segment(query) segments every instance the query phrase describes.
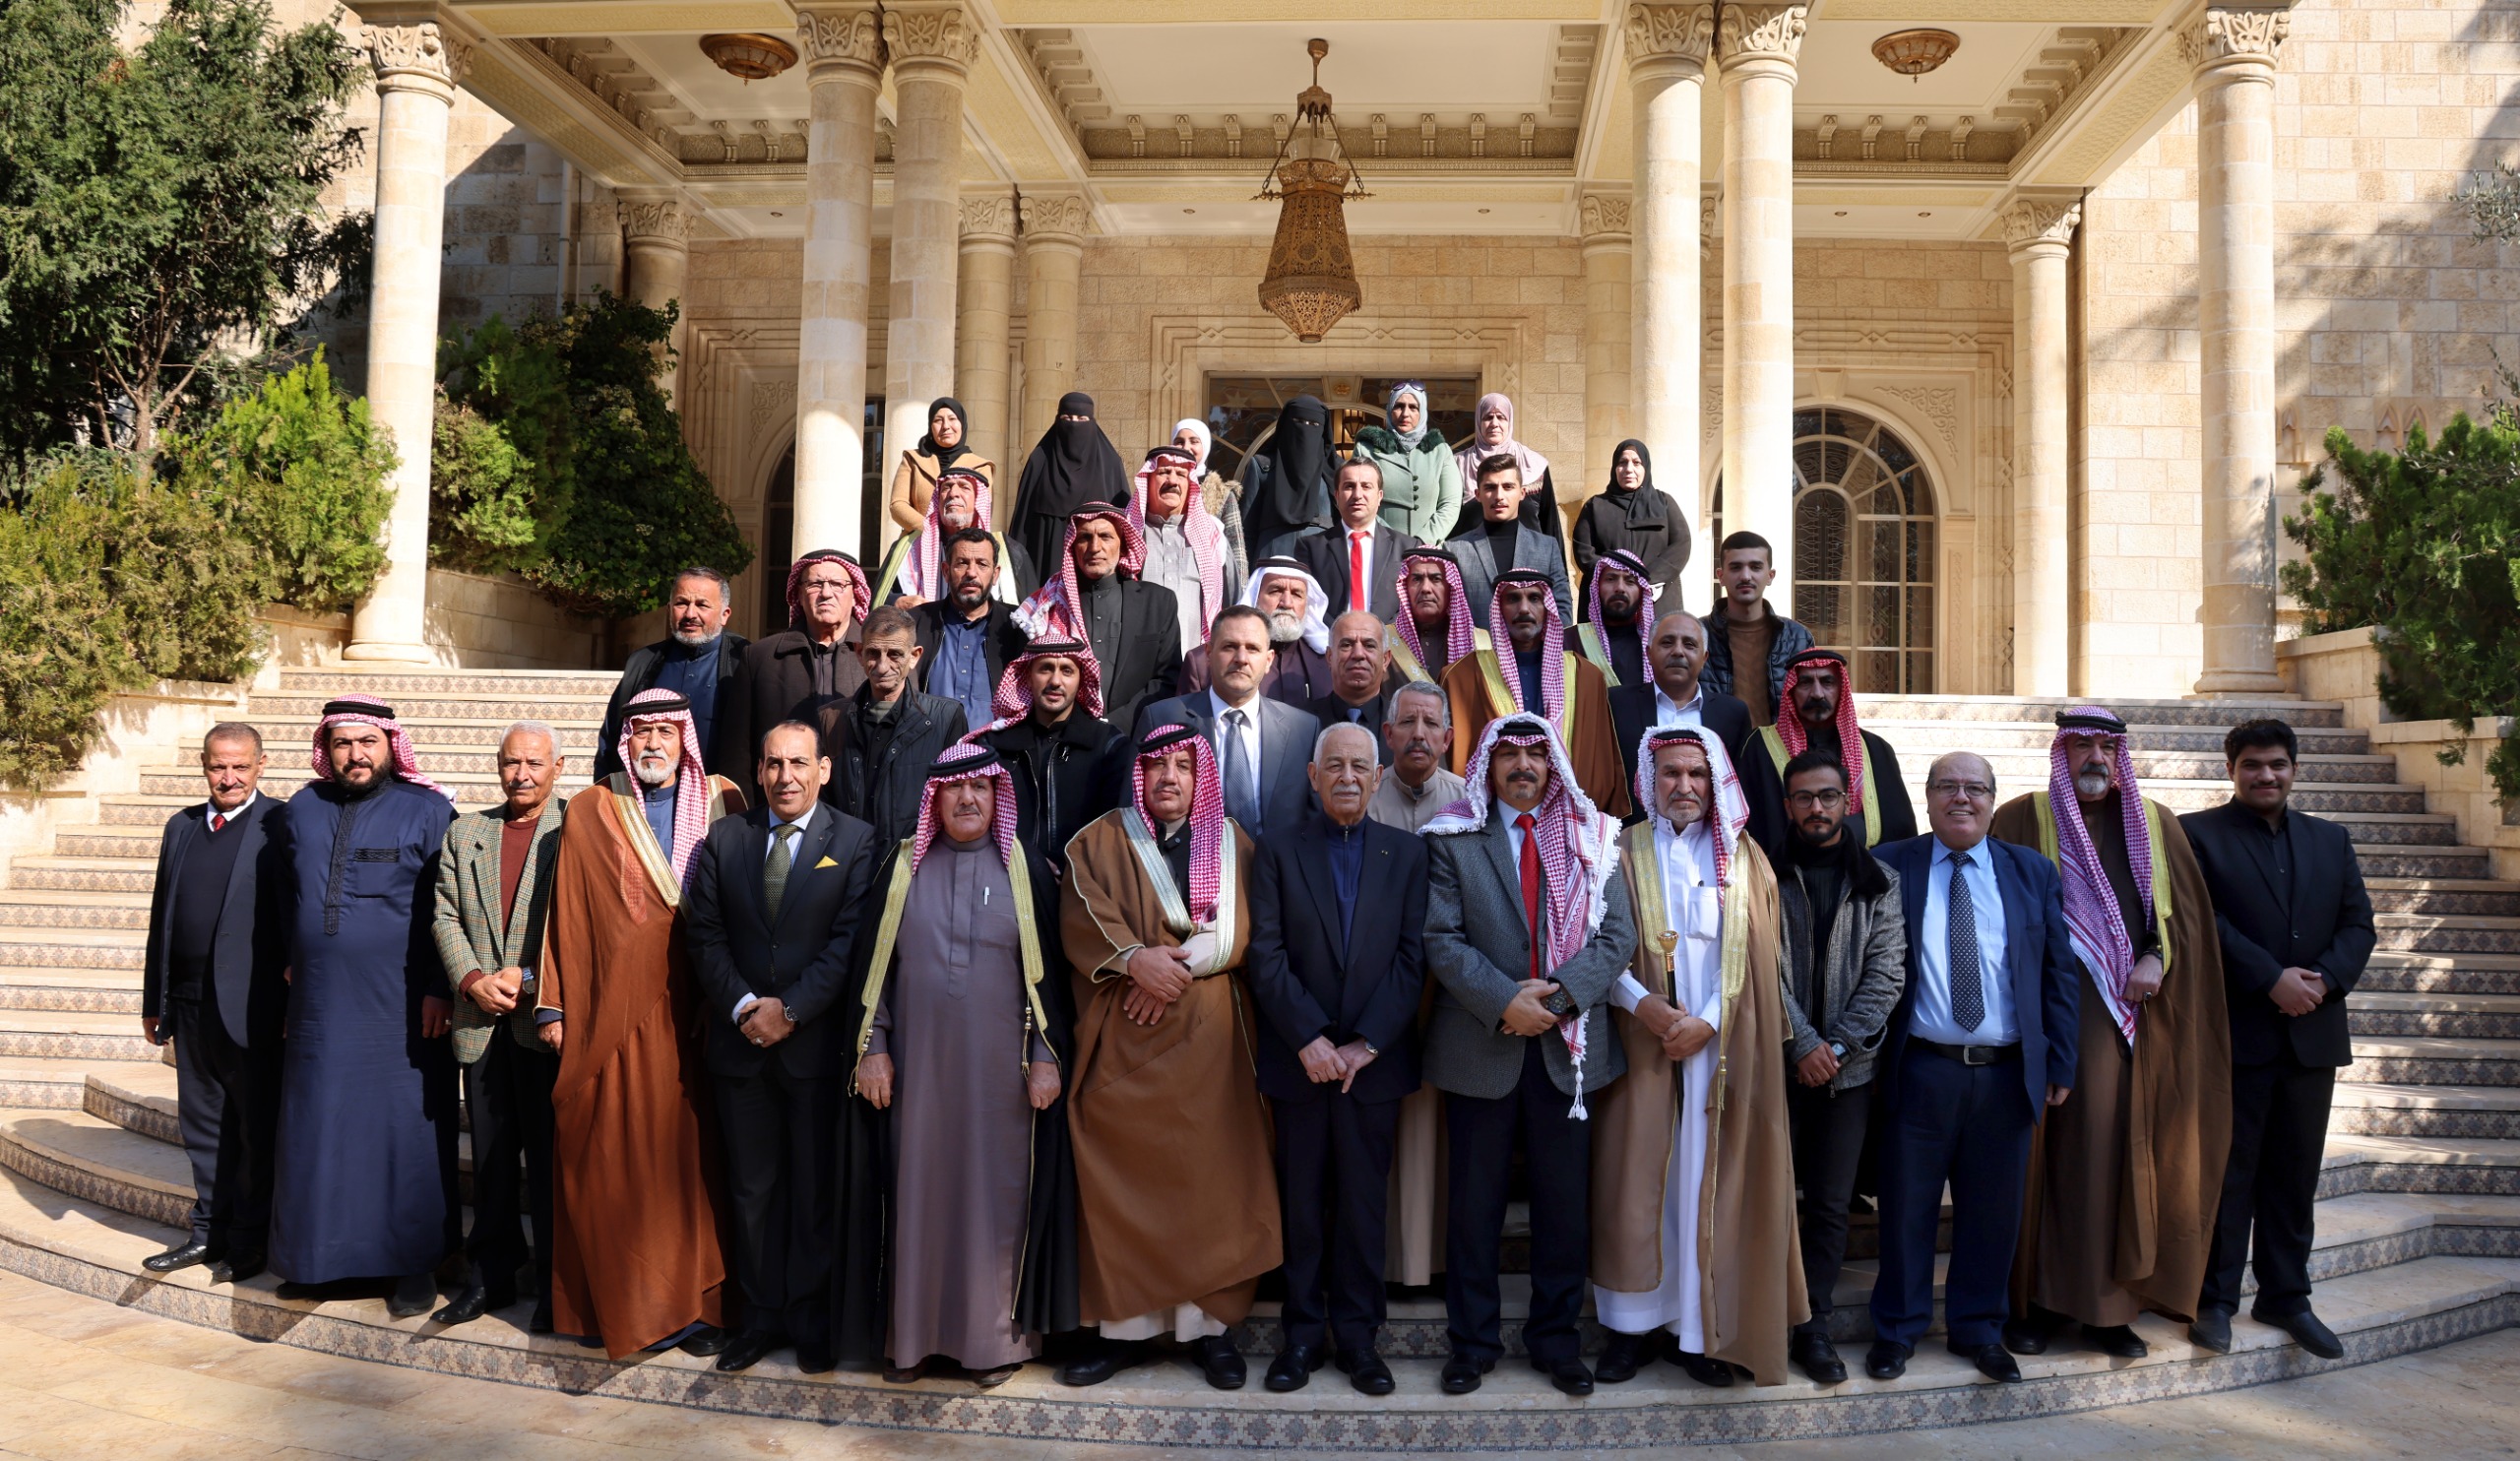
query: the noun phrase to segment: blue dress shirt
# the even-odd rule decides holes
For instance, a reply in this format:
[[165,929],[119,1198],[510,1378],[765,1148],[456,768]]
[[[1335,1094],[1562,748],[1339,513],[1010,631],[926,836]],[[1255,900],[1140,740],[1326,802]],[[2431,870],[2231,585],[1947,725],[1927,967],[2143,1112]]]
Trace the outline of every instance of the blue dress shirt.
[[1971,860],[1965,871],[1980,951],[1980,968],[1984,1016],[1975,1031],[1963,1030],[1952,1014],[1948,946],[1949,881],[1952,875],[1952,850],[1936,838],[1932,845],[1925,896],[1917,948],[1918,985],[1910,1025],[1911,1035],[1948,1045],[2001,1046],[2018,1041],[2006,940],[2007,926],[2000,887],[1992,862],[1993,845],[1985,840],[1971,850]]

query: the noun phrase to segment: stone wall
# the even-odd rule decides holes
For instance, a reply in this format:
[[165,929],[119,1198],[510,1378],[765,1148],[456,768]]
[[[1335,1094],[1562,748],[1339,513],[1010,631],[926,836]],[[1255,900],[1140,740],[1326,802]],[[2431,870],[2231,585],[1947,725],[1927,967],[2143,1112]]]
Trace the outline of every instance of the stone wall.
[[564,613],[524,581],[511,575],[483,576],[433,567],[428,576],[423,625],[426,641],[442,665],[472,668],[584,669],[612,667],[604,622]]

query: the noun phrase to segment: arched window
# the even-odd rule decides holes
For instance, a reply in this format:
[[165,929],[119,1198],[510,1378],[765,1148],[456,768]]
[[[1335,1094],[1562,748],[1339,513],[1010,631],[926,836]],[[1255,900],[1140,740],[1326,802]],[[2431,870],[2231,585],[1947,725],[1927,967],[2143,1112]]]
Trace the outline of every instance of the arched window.
[[[1791,613],[1809,628],[1818,644],[1846,653],[1855,665],[1857,689],[1869,693],[1932,693],[1934,686],[1934,491],[1924,465],[1895,430],[1864,414],[1835,407],[1800,409],[1794,413],[1795,599]],[[1720,543],[1725,533],[1723,485],[1718,481],[1712,515],[1712,540]]]

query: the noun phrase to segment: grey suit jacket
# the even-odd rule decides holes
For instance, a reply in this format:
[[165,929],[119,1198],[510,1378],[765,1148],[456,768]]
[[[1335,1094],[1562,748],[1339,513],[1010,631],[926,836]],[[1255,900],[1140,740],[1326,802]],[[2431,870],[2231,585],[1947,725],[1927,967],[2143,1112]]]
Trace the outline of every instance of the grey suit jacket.
[[[1425,940],[1425,962],[1438,986],[1425,1036],[1422,1077],[1442,1091],[1494,1100],[1512,1092],[1521,1076],[1527,1039],[1502,1032],[1502,1014],[1531,967],[1533,937],[1523,915],[1520,877],[1506,827],[1492,816],[1479,832],[1427,835],[1430,883]],[[1609,992],[1635,953],[1636,933],[1624,877],[1611,877],[1601,925],[1574,958],[1548,973],[1584,1011],[1587,1052],[1582,1089],[1596,1091],[1625,1072],[1624,1055],[1607,1016]],[[1542,1035],[1544,1060],[1554,1084],[1571,1097],[1576,1091],[1572,1058],[1557,1032]]]
[[[1256,839],[1298,827],[1314,801],[1307,773],[1313,746],[1322,727],[1310,711],[1262,696],[1256,699],[1260,747],[1261,826],[1243,829]],[[1210,691],[1192,693],[1151,703],[1139,717],[1131,739],[1142,740],[1153,729],[1174,725],[1194,726],[1218,750],[1222,770],[1222,750]]]
[[[1495,578],[1501,573],[1482,526],[1454,538],[1442,544],[1458,561],[1467,597],[1479,627],[1487,630]],[[1503,568],[1533,569],[1546,574],[1571,642],[1576,621],[1561,540],[1535,531],[1527,523],[1517,536],[1515,561]]]
[[[494,809],[459,815],[446,832],[441,873],[436,883],[433,931],[452,989],[473,969],[492,974],[507,967],[535,968],[538,962],[565,811],[565,798],[555,794],[543,806],[529,846],[513,911],[503,924],[499,916],[502,901],[500,851],[505,818]],[[459,1063],[474,1063],[487,1049],[492,1026],[504,1022],[517,1043],[539,1050],[532,998],[521,1000],[518,1010],[501,1019],[484,1012],[469,997],[453,991],[453,1043]]]

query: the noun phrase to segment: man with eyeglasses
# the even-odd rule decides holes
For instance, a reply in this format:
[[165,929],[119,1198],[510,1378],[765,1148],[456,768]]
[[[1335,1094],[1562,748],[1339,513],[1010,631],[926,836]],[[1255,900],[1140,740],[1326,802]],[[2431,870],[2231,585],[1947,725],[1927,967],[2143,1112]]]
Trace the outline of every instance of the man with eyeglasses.
[[1976,754],[1950,751],[1932,763],[1926,786],[1930,834],[1881,847],[1875,855],[1899,877],[1907,937],[1907,981],[1877,1059],[1887,1110],[1880,1155],[1880,1274],[1870,1302],[1875,1334],[1865,1366],[1873,1379],[1899,1378],[1931,1317],[1937,1227],[1946,1182],[1952,1197],[1953,1227],[1945,1288],[1947,1347],[1997,1381],[2019,1381],[2021,1370],[2001,1342],[2033,1133],[2040,1112],[2064,1102],[2075,1079],[2079,1029],[2079,979],[2054,867],[2035,851],[1988,838],[1996,792],[1991,767]]
[[1907,930],[1898,876],[1863,850],[1847,823],[1846,775],[1832,748],[1808,748],[1786,766],[1785,798],[1793,827],[1777,868],[1790,1079],[1786,1091],[1799,1199],[1797,1228],[1811,1315],[1793,1335],[1788,1355],[1815,1383],[1838,1384],[1848,1373],[1827,1333],[1847,1239],[1849,1207],[1867,1134],[1878,1052],[1906,983]]

